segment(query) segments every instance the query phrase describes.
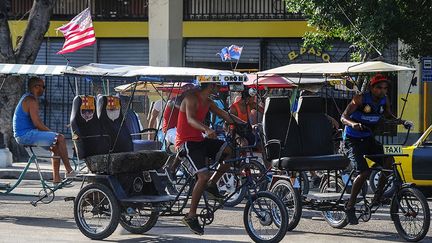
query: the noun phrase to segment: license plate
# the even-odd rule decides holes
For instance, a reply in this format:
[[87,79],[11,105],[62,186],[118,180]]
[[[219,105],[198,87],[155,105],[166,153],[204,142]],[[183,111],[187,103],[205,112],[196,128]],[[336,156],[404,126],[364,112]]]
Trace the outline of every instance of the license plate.
[[401,154],[403,153],[402,148],[402,146],[400,145],[383,145],[384,153],[385,154]]

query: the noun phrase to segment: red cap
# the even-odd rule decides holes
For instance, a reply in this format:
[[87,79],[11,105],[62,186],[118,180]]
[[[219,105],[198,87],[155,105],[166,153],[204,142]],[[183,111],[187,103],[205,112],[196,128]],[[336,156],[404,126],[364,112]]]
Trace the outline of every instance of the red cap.
[[381,74],[377,74],[373,76],[370,81],[370,85],[372,86],[378,83],[383,82],[389,82],[389,79],[385,76]]

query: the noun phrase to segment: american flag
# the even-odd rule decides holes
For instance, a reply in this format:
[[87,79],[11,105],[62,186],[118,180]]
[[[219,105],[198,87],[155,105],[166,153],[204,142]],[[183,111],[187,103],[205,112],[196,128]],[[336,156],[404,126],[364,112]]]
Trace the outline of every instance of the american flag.
[[64,25],[57,29],[62,32],[65,38],[65,42],[62,49],[56,54],[63,54],[73,52],[81,48],[94,44],[96,41],[94,29],[92,23],[90,10],[91,9],[87,8],[76,16],[68,23]]

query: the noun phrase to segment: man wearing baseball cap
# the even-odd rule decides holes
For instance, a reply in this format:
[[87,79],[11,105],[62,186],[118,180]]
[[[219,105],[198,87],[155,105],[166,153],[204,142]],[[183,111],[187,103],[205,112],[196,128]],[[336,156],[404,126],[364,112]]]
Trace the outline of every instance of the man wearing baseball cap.
[[[389,79],[385,76],[381,74],[376,74],[371,78],[369,91],[355,96],[344,111],[341,117],[342,122],[345,126],[344,136],[346,145],[348,149],[348,156],[351,162],[360,173],[355,179],[352,187],[350,199],[346,205],[346,213],[350,224],[358,224],[358,219],[355,214],[355,205],[357,197],[363,185],[371,173],[366,161],[363,156],[369,154],[384,154],[382,145],[374,137],[374,130],[383,117],[394,119],[398,119],[391,112],[389,99],[387,95],[390,83]],[[379,204],[383,191],[386,180],[385,176],[381,175],[375,195],[372,204]],[[376,159],[376,162],[380,164],[387,169],[391,169],[393,159]],[[400,124],[403,124],[407,128],[413,126],[413,123],[409,121],[399,120]]]

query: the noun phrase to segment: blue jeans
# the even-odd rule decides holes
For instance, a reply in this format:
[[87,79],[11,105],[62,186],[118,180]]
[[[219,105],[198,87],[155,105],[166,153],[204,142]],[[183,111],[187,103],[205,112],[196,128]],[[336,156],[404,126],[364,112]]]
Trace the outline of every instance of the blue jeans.
[[18,144],[25,145],[34,145],[49,149],[54,145],[56,144],[57,140],[58,133],[50,131],[42,131],[35,129],[30,130],[30,131],[19,137],[15,137],[15,141],[16,140]]

